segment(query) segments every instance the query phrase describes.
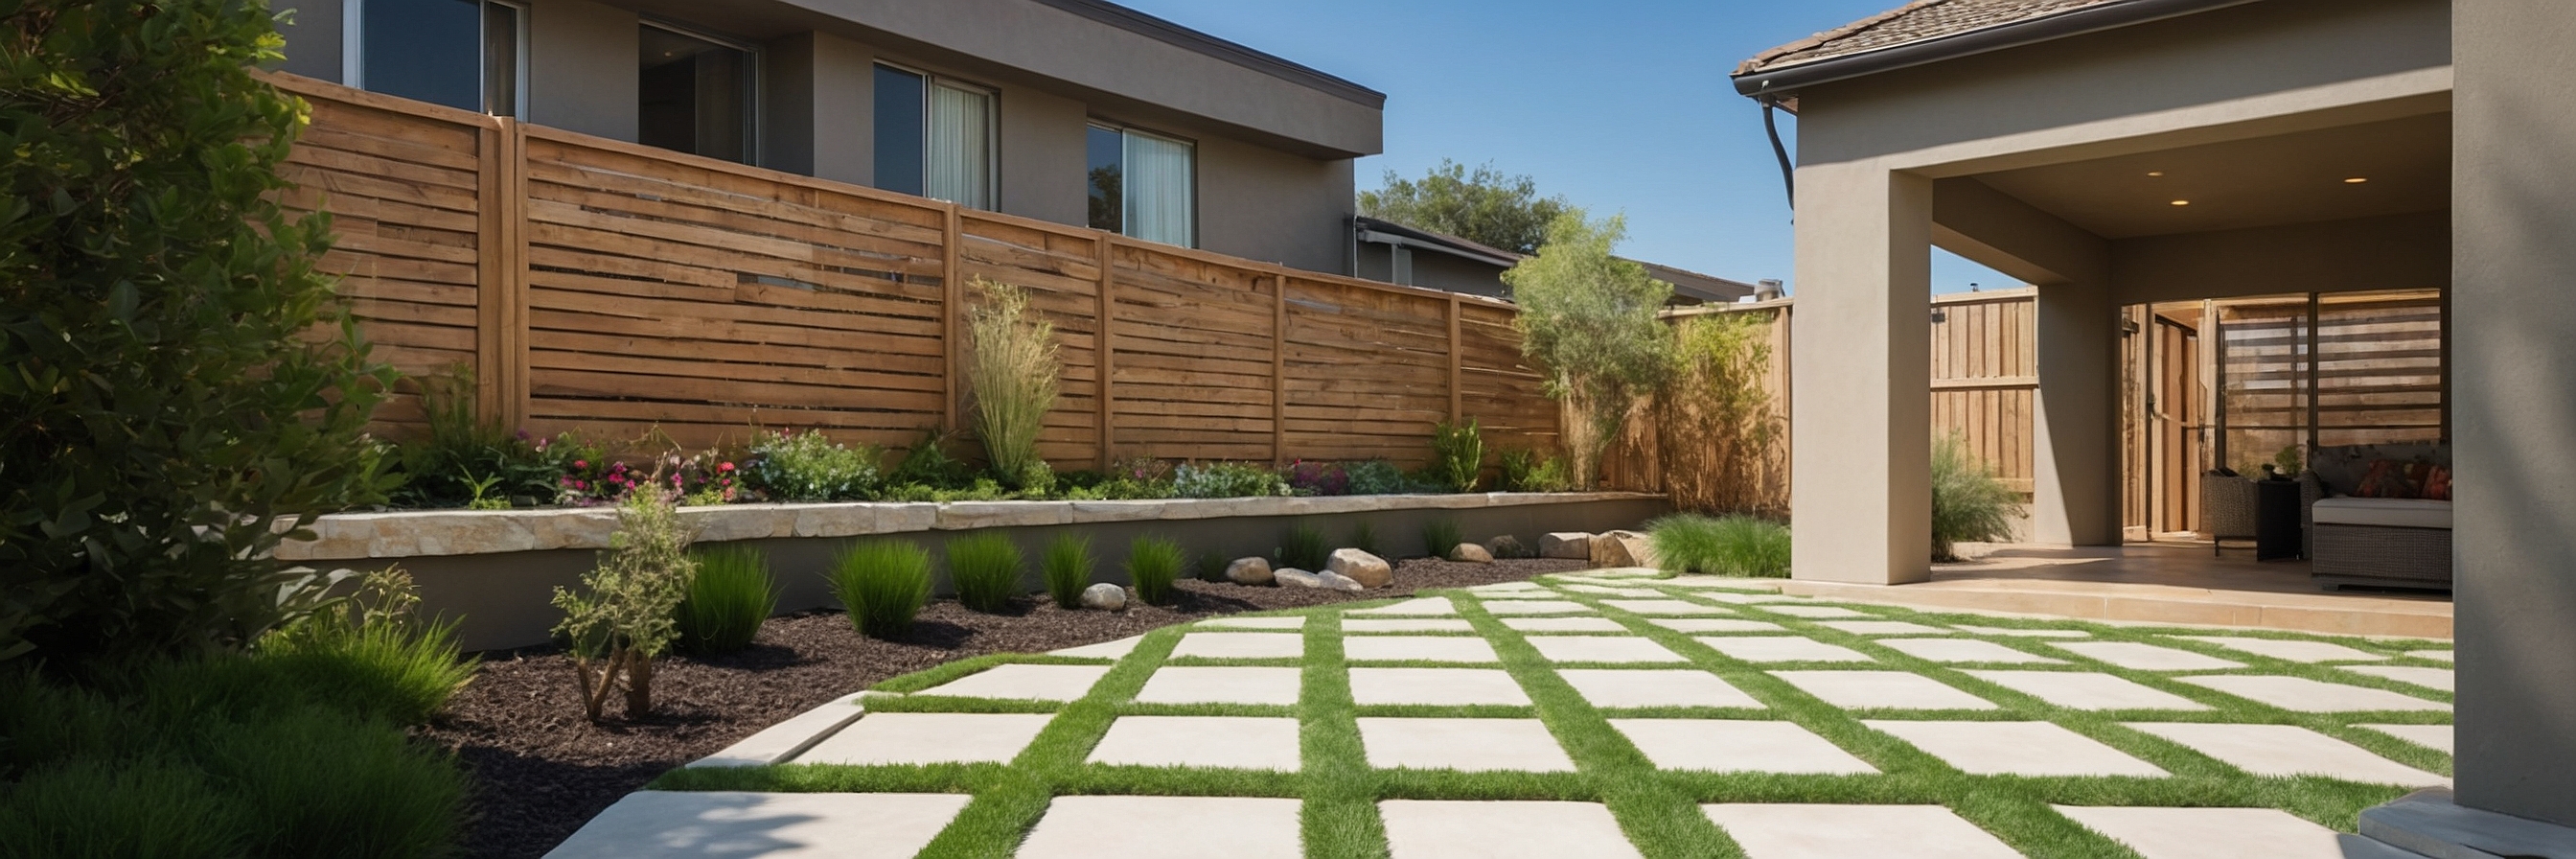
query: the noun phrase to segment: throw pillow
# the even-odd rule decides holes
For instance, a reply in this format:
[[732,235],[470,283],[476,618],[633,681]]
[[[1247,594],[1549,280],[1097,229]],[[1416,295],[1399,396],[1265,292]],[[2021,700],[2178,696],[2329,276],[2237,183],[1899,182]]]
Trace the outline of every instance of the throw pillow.
[[2451,500],[2451,471],[2446,467],[2432,465],[2424,482],[2420,498],[2443,500]]
[[2405,463],[2384,459],[2377,459],[2370,463],[2355,492],[2358,497],[2383,498],[2408,498],[2417,496],[2417,489],[2407,478],[2407,467]]

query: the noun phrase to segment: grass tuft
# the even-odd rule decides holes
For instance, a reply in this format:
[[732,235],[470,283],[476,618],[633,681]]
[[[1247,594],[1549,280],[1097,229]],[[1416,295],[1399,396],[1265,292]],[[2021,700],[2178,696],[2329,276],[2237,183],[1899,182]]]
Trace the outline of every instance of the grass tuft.
[[1001,533],[983,533],[951,539],[945,545],[950,574],[960,603],[972,611],[996,613],[1007,609],[1012,599],[1019,595],[1024,557],[1014,541]]
[[1043,577],[1050,599],[1061,609],[1079,609],[1081,593],[1091,583],[1096,566],[1090,538],[1061,534],[1046,547],[1042,560]]
[[931,588],[929,553],[916,544],[892,540],[869,540],[854,545],[836,557],[830,581],[835,597],[844,605],[855,628],[863,635],[884,639],[899,636],[908,630],[921,608],[926,604]]
[[1321,531],[1309,525],[1298,524],[1291,527],[1283,534],[1278,552],[1280,564],[1287,567],[1312,571],[1322,569],[1328,559],[1329,549],[1326,539]]
[[1372,522],[1364,520],[1355,524],[1350,534],[1347,545],[1372,555],[1380,555],[1377,544],[1377,536]]
[[1675,514],[1649,522],[1649,538],[1662,566],[1668,570],[1748,577],[1781,578],[1790,575],[1791,537],[1788,526],[1749,515],[1735,514],[1714,518],[1692,514]]
[[698,568],[677,611],[680,647],[694,653],[711,654],[737,651],[749,645],[763,622],[774,613],[780,593],[762,550],[747,546],[716,546],[692,552]]
[[1463,542],[1462,530],[1456,520],[1444,517],[1431,520],[1423,524],[1421,532],[1428,556],[1436,558],[1445,558],[1449,551]]
[[1184,551],[1175,541],[1141,536],[1132,543],[1127,563],[1127,572],[1140,600],[1151,605],[1166,605],[1170,603],[1174,590],[1173,584],[1185,562]]
[[2024,509],[2016,492],[2002,482],[1992,466],[1970,451],[1963,437],[1953,433],[1934,441],[1930,461],[1932,500],[1931,556],[1936,561],[1958,561],[1953,548],[1957,542],[1996,541],[2010,538],[2012,520],[2019,517]]

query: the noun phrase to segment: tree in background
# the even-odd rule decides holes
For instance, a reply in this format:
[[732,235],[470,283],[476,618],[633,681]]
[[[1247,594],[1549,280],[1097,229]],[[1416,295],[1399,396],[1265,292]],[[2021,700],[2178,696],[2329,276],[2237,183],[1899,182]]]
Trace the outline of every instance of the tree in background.
[[50,660],[238,647],[279,622],[319,581],[270,558],[288,524],[301,528],[318,513],[383,497],[382,454],[362,429],[393,372],[374,361],[337,304],[333,279],[315,268],[331,241],[326,217],[289,218],[274,200],[290,187],[277,171],[309,117],[304,105],[252,76],[251,67],[282,58],[266,4],[217,0],[36,0],[0,5],[0,148],[10,153],[0,177],[0,485],[0,658],[29,653]]
[[1420,229],[1453,235],[1496,248],[1523,254],[1534,253],[1547,238],[1551,223],[1572,207],[1561,197],[1541,197],[1529,175],[1505,175],[1488,163],[1472,169],[1446,158],[1419,180],[1406,180],[1393,171],[1385,172],[1382,190],[1361,192],[1357,200],[1360,214]]
[[1602,453],[1618,435],[1639,397],[1652,392],[1667,373],[1671,336],[1656,314],[1672,293],[1672,285],[1651,278],[1640,264],[1612,256],[1612,249],[1624,235],[1624,215],[1592,222],[1581,209],[1568,209],[1549,223],[1545,245],[1502,275],[1520,309],[1513,322],[1521,335],[1523,353],[1547,371],[1546,392],[1559,402],[1563,419],[1562,438],[1576,488],[1589,489],[1598,478]]

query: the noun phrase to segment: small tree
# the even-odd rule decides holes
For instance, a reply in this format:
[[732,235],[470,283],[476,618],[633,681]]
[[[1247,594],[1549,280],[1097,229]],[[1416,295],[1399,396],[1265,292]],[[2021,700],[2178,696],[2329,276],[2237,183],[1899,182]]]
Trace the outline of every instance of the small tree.
[[1059,393],[1060,362],[1051,324],[1032,308],[1027,288],[978,278],[973,285],[980,301],[968,311],[967,323],[971,352],[967,370],[968,388],[973,398],[976,426],[994,473],[1005,483],[1027,491],[1043,492],[1053,485],[1053,472],[1037,451],[1037,439]]
[[659,474],[626,494],[619,507],[619,529],[612,537],[612,547],[582,582],[586,593],[578,594],[557,586],[552,601],[566,615],[553,631],[568,640],[587,718],[599,722],[608,695],[623,686],[627,719],[639,718],[650,712],[653,663],[680,634],[675,613],[687,594],[697,565],[687,554],[690,537],[686,526],[679,518],[674,499]]
[[1672,285],[1650,278],[1640,264],[1613,256],[1611,250],[1624,234],[1624,216],[1593,222],[1580,210],[1568,210],[1549,226],[1547,244],[1502,276],[1520,307],[1513,323],[1521,335],[1523,353],[1547,371],[1546,393],[1561,404],[1563,443],[1576,488],[1589,489],[1598,477],[1601,454],[1615,438],[1638,398],[1651,391],[1664,375],[1671,337],[1655,314],[1671,295]]
[[1656,403],[1656,436],[1663,458],[1665,486],[1677,508],[1729,513],[1767,512],[1785,505],[1779,421],[1763,377],[1770,367],[1769,316],[1748,312],[1691,317],[1674,326],[1670,374]]
[[0,658],[33,651],[50,660],[241,646],[282,621],[300,593],[328,582],[286,570],[271,550],[318,513],[380,499],[388,487],[379,450],[361,431],[393,372],[374,361],[339,308],[333,280],[315,267],[331,243],[325,216],[288,217],[275,200],[291,186],[277,172],[308,117],[304,105],[253,76],[251,67],[282,58],[267,4],[212,0],[36,0],[0,5],[0,138],[9,155],[0,171],[0,483]]
[[1547,238],[1552,221],[1571,208],[1562,197],[1541,197],[1530,176],[1502,174],[1489,163],[1471,169],[1446,158],[1419,180],[1408,180],[1391,171],[1384,173],[1382,190],[1360,192],[1357,205],[1361,214],[1422,229],[1450,234],[1515,253],[1533,253]]

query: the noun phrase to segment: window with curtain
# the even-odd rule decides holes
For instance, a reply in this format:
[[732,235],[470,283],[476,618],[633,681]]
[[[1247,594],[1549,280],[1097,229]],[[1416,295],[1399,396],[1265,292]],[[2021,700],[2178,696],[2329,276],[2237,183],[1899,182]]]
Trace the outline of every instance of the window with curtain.
[[1194,145],[1186,141],[1134,130],[1095,125],[1090,128],[1088,173],[1090,225],[1094,228],[1115,231],[1131,237],[1188,247],[1196,245],[1195,172]]
[[502,116],[516,116],[523,79],[520,53],[522,17],[519,5],[492,0],[353,0],[346,8],[356,19],[360,39],[344,71],[351,85],[372,91]]
[[930,197],[988,211],[997,207],[996,158],[996,97],[992,91],[894,67],[880,65],[875,68],[875,185],[881,189]]
[[649,145],[742,163],[753,163],[757,96],[756,56],[750,49],[648,22],[640,29],[639,141]]

